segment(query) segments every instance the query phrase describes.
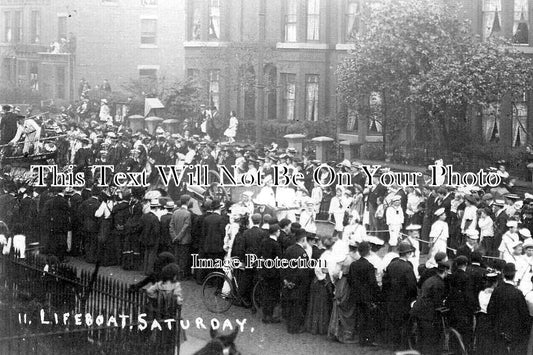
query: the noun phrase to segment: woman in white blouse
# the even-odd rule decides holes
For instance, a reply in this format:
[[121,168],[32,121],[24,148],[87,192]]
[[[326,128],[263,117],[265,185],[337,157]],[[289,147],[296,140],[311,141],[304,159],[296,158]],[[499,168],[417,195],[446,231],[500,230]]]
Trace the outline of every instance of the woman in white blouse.
[[305,209],[300,213],[300,217],[299,222],[302,228],[307,232],[313,234],[317,234],[317,226],[315,221],[316,219],[316,213],[314,201],[310,198],[304,199]]
[[346,206],[348,201],[344,198],[343,194],[344,190],[342,187],[338,186],[336,189],[336,195],[331,199],[330,204],[329,211],[330,219],[332,219],[335,225],[335,229],[334,236],[340,237],[344,229],[344,223],[343,225],[345,211],[350,206]]

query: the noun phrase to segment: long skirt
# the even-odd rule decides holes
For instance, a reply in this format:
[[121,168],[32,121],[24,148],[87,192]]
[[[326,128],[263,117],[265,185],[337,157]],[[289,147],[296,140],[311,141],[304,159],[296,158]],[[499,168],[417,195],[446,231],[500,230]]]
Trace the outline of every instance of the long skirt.
[[310,293],[310,297],[307,309],[305,324],[306,331],[312,334],[316,334],[323,335],[327,334],[331,315],[332,303],[332,297],[327,289],[325,280],[320,281],[315,277],[311,285]]
[[335,282],[335,292],[328,333],[328,337],[335,339],[343,343],[348,343],[355,342],[356,317],[355,304],[349,301],[349,295],[350,291],[346,276]]

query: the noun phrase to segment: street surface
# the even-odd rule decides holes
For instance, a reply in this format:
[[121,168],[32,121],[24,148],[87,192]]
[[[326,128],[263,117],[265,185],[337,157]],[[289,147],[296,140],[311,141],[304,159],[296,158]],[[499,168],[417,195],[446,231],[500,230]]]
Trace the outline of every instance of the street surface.
[[[201,287],[193,281],[184,281],[182,285],[185,302],[182,315],[184,320],[189,320],[191,326],[185,331],[189,339],[181,347],[180,355],[190,355],[203,346],[210,339],[209,330],[211,320],[215,318],[222,324],[227,320],[235,327],[239,326],[236,320],[241,323],[246,320],[243,327],[244,331],[237,336],[236,341],[237,349],[244,355],[284,354],[297,355],[325,355],[334,354],[343,355],[364,354],[388,355],[394,352],[379,348],[363,348],[356,344],[343,344],[329,340],[325,336],[313,335],[306,333],[295,335],[287,333],[285,324],[262,324],[260,312],[254,315],[248,309],[232,306],[225,314],[214,314],[208,311],[203,303],[201,293]],[[140,280],[144,277],[138,272],[122,270],[119,266],[113,267],[101,267],[99,274],[112,277],[129,284]],[[82,269],[93,270],[95,266],[78,259],[71,259],[70,264]],[[196,324],[197,317],[203,320],[206,329],[202,329],[201,324]]]

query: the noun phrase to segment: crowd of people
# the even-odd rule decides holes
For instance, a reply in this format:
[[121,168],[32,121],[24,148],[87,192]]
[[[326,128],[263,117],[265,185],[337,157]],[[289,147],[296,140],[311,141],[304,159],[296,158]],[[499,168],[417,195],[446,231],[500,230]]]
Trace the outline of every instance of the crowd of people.
[[[144,130],[134,132],[123,122],[71,118],[65,115],[43,121],[14,113],[10,107],[4,107],[0,128],[4,156],[20,149],[29,154],[38,151],[40,131],[51,130],[58,134],[56,163],[84,173],[87,184],[83,187],[52,187],[34,187],[32,182],[13,179],[8,166],[3,166],[0,197],[0,242],[6,251],[23,238],[26,245],[38,243],[43,253],[63,259],[71,255],[105,266],[119,265],[126,270],[138,270],[158,281],[164,259],[176,261],[172,271],[181,280],[193,279],[201,284],[209,270],[192,268],[192,254],[204,259],[238,258],[244,263],[248,255],[268,259],[283,258],[287,259],[310,258],[325,261],[314,269],[244,269],[239,275],[239,290],[245,307],[252,307],[252,293],[255,280],[262,279],[262,321],[267,324],[285,321],[289,333],[326,334],[337,341],[372,346],[383,340],[399,349],[407,347],[409,318],[417,320],[423,354],[439,353],[439,339],[442,333],[439,309],[445,304],[450,325],[459,331],[468,350],[478,354],[501,353],[524,354],[532,349],[533,285],[533,195],[519,196],[502,161],[498,169],[503,185],[489,190],[474,186],[388,186],[369,181],[357,161],[321,162],[290,148],[282,149],[275,144],[266,147],[234,144],[238,121],[233,113],[228,121],[220,118],[216,110],[202,109],[198,119],[186,121],[181,134],[172,134],[159,127],[152,132]],[[265,177],[262,185],[239,194],[214,182],[201,190],[201,197],[184,185],[163,187],[154,165],[186,165],[202,164],[218,171],[217,166],[235,167],[238,174],[261,172]],[[145,170],[149,173],[150,189],[93,186],[97,178],[90,167],[95,164],[115,165],[115,172],[134,172]],[[324,186],[313,178],[313,171],[323,163],[352,176],[351,186]],[[271,176],[274,165],[283,165],[293,172],[300,172],[305,176],[301,183],[275,187]],[[328,181],[327,172],[319,178]]]

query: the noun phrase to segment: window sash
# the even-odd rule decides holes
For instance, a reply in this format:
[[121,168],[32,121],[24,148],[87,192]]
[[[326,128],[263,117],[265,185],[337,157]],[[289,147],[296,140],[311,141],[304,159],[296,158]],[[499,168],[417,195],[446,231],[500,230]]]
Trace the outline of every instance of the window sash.
[[307,75],[306,78],[306,120],[313,121],[318,121],[318,114],[319,92],[319,75]]
[[316,41],[320,40],[320,0],[308,0],[307,5],[307,40]]
[[156,44],[157,32],[157,20],[151,19],[144,19],[142,20],[141,21],[141,44]]
[[192,7],[191,27],[190,38],[192,40],[201,40],[201,30],[202,26],[201,8],[199,3],[198,0],[195,0]]
[[210,0],[209,5],[209,39],[216,39],[216,40],[220,39],[220,4],[219,0]]
[[11,12],[7,11],[5,13],[4,11],[5,31],[5,42],[8,43],[12,42],[13,38],[12,28],[11,17]]
[[285,17],[285,42],[297,42],[297,31],[298,9],[298,4],[296,0],[288,0],[287,7],[287,11]]
[[295,119],[296,93],[296,74],[283,73],[279,75],[283,86],[282,101],[282,118],[286,120],[291,121]]
[[22,20],[23,22],[22,16],[22,12],[20,11],[15,11],[14,13],[13,26],[14,33],[13,34],[13,42],[18,43],[22,42]]
[[31,43],[40,43],[41,31],[41,15],[40,11],[32,11],[31,14],[31,40],[30,38]]
[[353,0],[348,3],[348,8],[346,16],[346,28],[345,32],[346,38],[348,41],[353,34],[358,32],[359,28],[360,13],[359,4],[359,0]]

